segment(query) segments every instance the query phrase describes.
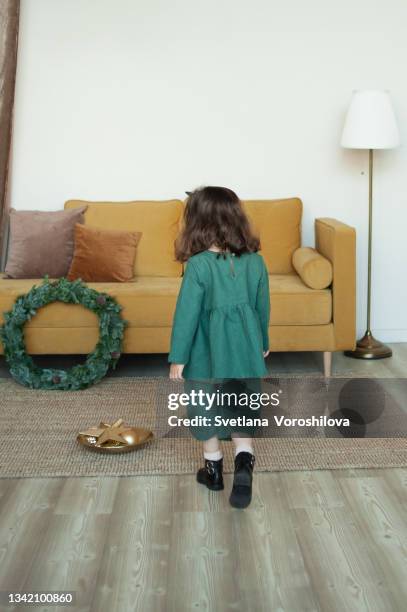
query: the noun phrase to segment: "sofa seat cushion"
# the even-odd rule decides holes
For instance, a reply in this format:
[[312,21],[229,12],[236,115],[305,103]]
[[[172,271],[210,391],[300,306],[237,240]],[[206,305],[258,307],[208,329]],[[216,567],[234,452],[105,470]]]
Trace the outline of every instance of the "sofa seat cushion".
[[[128,322],[130,327],[171,327],[176,302],[182,279],[175,277],[140,277],[128,282],[119,283],[113,282],[95,282],[87,283],[88,286],[98,291],[107,293],[115,298],[123,306],[122,315]],[[40,310],[26,325],[30,327],[57,327],[64,328],[87,327],[98,327],[98,319],[96,315],[80,305],[73,305],[57,302],[48,305]],[[0,303],[1,323],[3,312],[11,309],[16,298],[20,295],[28,292],[35,285],[40,285],[42,280],[19,280],[0,278]]]
[[271,300],[271,325],[322,325],[330,323],[332,318],[332,295],[330,289],[324,289],[320,290],[308,288],[297,274],[274,274],[269,276]]
[[[88,283],[88,286],[111,295],[123,306],[122,316],[128,321],[129,327],[171,327],[177,297],[182,279],[173,277],[140,277],[130,282],[122,283]],[[331,322],[332,311],[331,290],[314,290],[307,287],[296,274],[270,275],[271,311],[271,325],[322,325]],[[39,310],[37,314],[26,326],[35,328],[65,328],[98,327],[98,320],[96,315],[80,305],[69,305],[58,302],[49,305]],[[29,291],[34,284],[39,285],[42,280],[20,280],[0,278],[0,313],[11,309],[16,298]]]

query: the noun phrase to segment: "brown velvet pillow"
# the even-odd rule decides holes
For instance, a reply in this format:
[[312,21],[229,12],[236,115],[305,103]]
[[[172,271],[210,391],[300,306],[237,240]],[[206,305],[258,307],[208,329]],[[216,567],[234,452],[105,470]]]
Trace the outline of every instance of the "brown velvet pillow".
[[125,282],[131,280],[134,275],[134,262],[136,254],[136,249],[141,237],[141,232],[132,232],[112,230],[104,230],[78,224],[75,227],[75,244],[73,260],[68,275],[68,280],[74,280],[79,278],[87,282]]
[[87,205],[73,210],[55,211],[18,211],[11,208],[10,217],[9,249],[5,273],[9,278],[29,278],[36,279],[48,275],[52,278],[57,278],[66,276],[72,260],[74,245],[74,229],[75,225],[84,221],[83,213],[87,210]]

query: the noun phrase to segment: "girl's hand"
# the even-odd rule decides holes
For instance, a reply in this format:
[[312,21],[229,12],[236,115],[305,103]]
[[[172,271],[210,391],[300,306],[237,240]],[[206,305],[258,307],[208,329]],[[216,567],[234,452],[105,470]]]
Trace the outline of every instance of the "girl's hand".
[[172,363],[171,362],[169,375],[170,379],[179,380],[183,380],[182,374],[184,368],[184,364],[176,364]]
[[268,357],[269,353],[270,355],[270,350],[265,351],[263,352],[263,356],[264,358]]

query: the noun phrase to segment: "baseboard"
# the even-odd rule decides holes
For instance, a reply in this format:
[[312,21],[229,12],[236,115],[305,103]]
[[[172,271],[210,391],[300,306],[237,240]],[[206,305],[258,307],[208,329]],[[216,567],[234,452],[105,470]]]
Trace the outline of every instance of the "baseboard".
[[[407,329],[373,329],[372,331],[374,336],[378,339],[383,342],[390,343],[396,343],[407,342]],[[357,336],[360,337],[364,335],[364,331]]]

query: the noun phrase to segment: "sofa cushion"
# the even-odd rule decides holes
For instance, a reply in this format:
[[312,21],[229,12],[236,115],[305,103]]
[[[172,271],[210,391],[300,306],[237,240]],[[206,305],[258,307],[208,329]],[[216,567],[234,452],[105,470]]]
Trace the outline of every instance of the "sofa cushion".
[[292,261],[296,271],[307,286],[313,289],[323,289],[328,287],[332,283],[333,274],[332,265],[330,261],[313,248],[309,247],[301,247],[294,252]]
[[88,207],[84,216],[86,225],[101,229],[136,231],[142,233],[142,238],[138,246],[134,269],[135,276],[180,277],[182,272],[182,265],[174,260],[174,242],[178,232],[180,220],[183,212],[183,203],[179,200],[155,201],[107,202],[88,202],[77,200],[70,200],[65,203],[65,210],[85,205]]
[[[101,282],[87,283],[87,286],[108,294],[116,298],[123,308],[122,313],[123,318],[127,320],[130,326],[151,327],[157,326],[170,327],[182,278],[172,277],[139,277],[130,282],[120,283]],[[96,315],[81,305],[73,305],[55,302],[39,310],[27,326],[32,327],[59,327],[63,328],[88,327],[98,326],[98,319]],[[0,313],[11,309],[16,298],[30,290],[32,286],[41,284],[41,279],[35,280],[19,280],[0,278]]]
[[[128,322],[130,327],[171,327],[176,301],[181,283],[181,278],[167,277],[140,277],[129,283],[89,283],[90,287],[114,296],[123,307],[122,315]],[[324,325],[332,320],[331,289],[315,290],[308,288],[296,274],[270,276],[271,311],[271,325]],[[26,326],[33,327],[56,327],[61,328],[98,327],[98,321],[95,314],[81,306],[74,306],[61,303],[55,303],[42,308]],[[40,280],[22,280],[0,279],[0,313],[10,310],[17,296],[27,292],[35,284],[40,284]]]
[[74,225],[84,221],[83,214],[86,208],[82,206],[75,210],[55,211],[25,211],[10,209],[10,242],[5,273],[12,278],[30,278],[41,277],[46,275],[59,277],[67,274],[72,258],[74,247]]
[[261,253],[265,260],[269,273],[274,274],[285,274],[293,272],[292,257],[293,253],[301,244],[301,232],[302,202],[298,197],[289,199],[267,200],[251,200],[243,201],[243,206],[251,222],[253,229],[260,238],[261,244]]
[[269,276],[271,300],[271,326],[286,325],[322,325],[330,323],[332,318],[332,294],[330,289],[325,289],[317,290],[307,287],[298,275],[294,273],[292,274],[277,274]]
[[103,230],[84,225],[76,224],[75,229],[75,245],[73,259],[67,276],[68,280],[74,280],[79,278],[87,282],[128,282],[134,278],[134,263],[136,255],[136,249],[142,235],[138,232],[130,232],[118,230]]

